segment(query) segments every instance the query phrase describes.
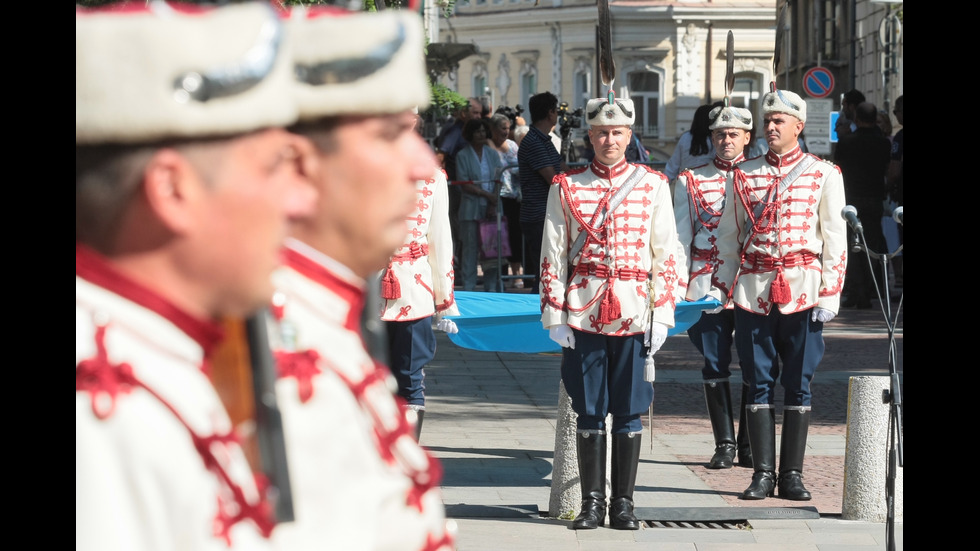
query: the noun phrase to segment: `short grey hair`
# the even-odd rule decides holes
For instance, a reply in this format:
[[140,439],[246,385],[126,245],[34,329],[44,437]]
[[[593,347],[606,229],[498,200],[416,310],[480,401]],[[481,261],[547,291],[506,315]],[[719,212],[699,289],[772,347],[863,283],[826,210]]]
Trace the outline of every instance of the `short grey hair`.
[[493,127],[500,128],[505,122],[510,123],[511,122],[510,118],[505,115],[501,113],[496,113],[490,117],[490,121]]
[[529,129],[529,125],[518,125],[513,129],[514,133],[514,140],[518,142],[528,133]]

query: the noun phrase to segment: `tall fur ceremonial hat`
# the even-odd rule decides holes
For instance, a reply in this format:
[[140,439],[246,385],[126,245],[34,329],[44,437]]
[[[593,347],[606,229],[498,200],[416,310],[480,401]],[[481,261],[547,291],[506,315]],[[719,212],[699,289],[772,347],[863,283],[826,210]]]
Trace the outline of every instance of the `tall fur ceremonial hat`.
[[117,4],[95,8],[76,7],[76,144],[123,143],[143,143],[163,139],[230,135],[262,128],[292,124],[299,116],[293,93],[292,58],[285,29],[275,11],[262,1],[205,7],[154,0]]
[[591,126],[631,126],[635,120],[635,114],[633,101],[628,99],[607,98],[601,98],[591,99],[587,102],[586,111],[586,122]]
[[777,89],[775,83],[771,83],[771,91],[766,94],[763,99],[763,113],[783,113],[793,115],[802,122],[806,122],[806,103],[799,95],[790,91]]
[[321,8],[295,7],[284,14],[295,43],[295,66],[297,97],[302,121],[324,117],[354,114],[381,114],[396,113],[414,108],[425,109],[430,103],[430,91],[424,56],[423,28],[420,16],[412,11],[352,12],[329,7]]
[[709,116],[710,123],[709,130],[713,130],[721,128],[735,128],[750,131],[752,130],[753,122],[752,112],[747,109],[727,105],[720,107],[716,107],[710,111]]

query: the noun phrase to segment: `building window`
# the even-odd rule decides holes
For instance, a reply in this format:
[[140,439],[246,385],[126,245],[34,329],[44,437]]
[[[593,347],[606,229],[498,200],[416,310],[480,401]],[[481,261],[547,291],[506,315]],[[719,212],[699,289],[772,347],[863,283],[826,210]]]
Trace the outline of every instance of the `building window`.
[[650,71],[642,70],[630,72],[627,78],[629,84],[630,96],[634,103],[635,115],[634,132],[638,132],[642,138],[659,138],[661,134],[660,124],[662,107],[660,103],[662,78],[660,74]]
[[472,97],[477,97],[487,95],[488,91],[487,84],[487,79],[485,75],[478,75],[473,77],[473,90]]
[[758,73],[736,73],[734,88],[731,95],[731,103],[733,106],[747,109],[752,113],[754,118],[758,118],[757,115],[762,92],[761,77]]
[[536,69],[528,64],[523,64],[520,76],[520,105],[527,106],[531,96],[537,94],[537,78]]
[[793,52],[792,59],[788,60],[787,67],[792,66],[801,58],[807,59],[821,57],[825,60],[841,60],[841,40],[845,40],[848,35],[846,27],[849,16],[846,12],[844,0],[815,0],[806,7],[800,6],[799,13],[792,13],[793,29],[800,29],[802,41],[794,40],[790,46]]
[[820,27],[818,31],[818,50],[824,59],[840,59],[838,46],[841,30],[840,25],[844,24],[845,19],[842,4],[842,0],[824,0],[821,2],[817,2],[816,5],[821,12],[817,21],[820,21]]
[[572,105],[573,109],[581,108],[584,109],[588,101],[592,96],[590,87],[592,76],[591,68],[587,62],[577,62],[574,77],[574,95]]
[[489,83],[488,71],[486,67],[483,63],[476,63],[473,67],[472,80],[471,78],[473,92],[470,97],[478,97],[488,95],[489,93],[488,83]]

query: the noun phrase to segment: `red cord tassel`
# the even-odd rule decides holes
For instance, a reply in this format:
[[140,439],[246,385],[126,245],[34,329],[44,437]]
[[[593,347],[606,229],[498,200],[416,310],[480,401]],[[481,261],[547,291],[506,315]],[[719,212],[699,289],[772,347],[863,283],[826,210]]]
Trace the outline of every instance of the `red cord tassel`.
[[784,276],[782,268],[777,271],[777,275],[771,286],[770,299],[774,304],[788,304],[791,300],[791,293],[789,285]]
[[621,318],[621,307],[618,299],[613,292],[611,288],[607,288],[600,304],[599,315],[599,321],[603,324],[610,324],[615,320]]
[[391,269],[386,270],[381,283],[381,297],[388,300],[401,298],[400,283],[393,273]]

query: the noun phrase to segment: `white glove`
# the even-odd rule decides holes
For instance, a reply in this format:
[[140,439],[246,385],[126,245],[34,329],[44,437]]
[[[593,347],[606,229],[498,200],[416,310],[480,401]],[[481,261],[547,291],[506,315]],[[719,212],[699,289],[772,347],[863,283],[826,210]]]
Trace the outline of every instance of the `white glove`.
[[437,319],[436,329],[449,334],[454,334],[458,333],[458,328],[454,321],[450,319]]
[[651,355],[659,350],[665,342],[668,334],[668,327],[662,323],[654,321],[652,321],[646,335],[645,344],[649,345],[649,354]]
[[549,327],[549,338],[564,348],[575,349],[575,339],[571,329],[568,325],[562,324]]
[[829,322],[835,317],[835,313],[827,309],[820,307],[814,307],[812,314],[812,321],[817,321],[825,323]]

